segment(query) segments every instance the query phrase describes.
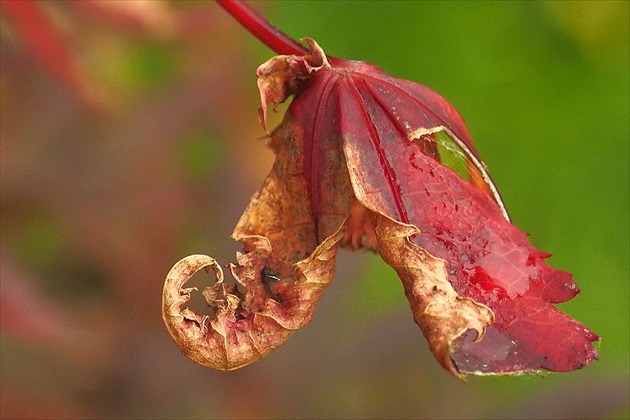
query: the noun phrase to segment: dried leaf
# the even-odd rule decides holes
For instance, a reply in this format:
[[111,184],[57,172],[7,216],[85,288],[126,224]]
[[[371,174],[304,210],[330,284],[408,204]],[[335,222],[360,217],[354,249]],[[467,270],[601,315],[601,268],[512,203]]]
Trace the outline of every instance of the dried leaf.
[[[180,260],[170,271],[165,282],[163,297],[163,317],[168,330],[182,352],[197,363],[222,370],[233,370],[254,362],[265,356],[285,342],[290,334],[309,323],[317,302],[334,276],[334,261],[341,232],[321,243],[309,257],[295,265],[295,282],[280,281],[273,288],[273,293],[269,292],[262,274],[249,270],[246,276],[237,279],[247,292],[243,295],[238,289],[223,283],[223,271],[216,261],[209,256],[193,255]],[[216,271],[217,281],[203,292],[209,305],[217,312],[213,318],[196,314],[185,306],[193,289],[183,287],[195,272],[212,267]],[[266,256],[259,248],[248,254],[241,255],[240,262],[257,266]],[[257,245],[269,243],[264,238]],[[239,267],[248,269],[252,267]]]
[[[229,267],[237,283],[236,287],[223,284],[223,272],[214,259],[204,256],[193,256],[183,259],[173,267],[166,280],[163,297],[163,316],[168,329],[183,353],[200,364],[224,370],[232,370],[256,361],[284,343],[290,334],[310,322],[316,304],[334,275],[335,268],[334,261],[339,243],[344,233],[340,228],[344,218],[332,217],[333,222],[318,228],[328,233],[319,240],[312,217],[307,185],[303,175],[304,160],[300,153],[299,128],[287,124],[272,135],[271,146],[278,154],[273,168],[260,191],[255,194],[233,232],[233,238],[244,243],[244,253],[237,254],[237,264]],[[195,314],[185,306],[192,290],[182,287],[195,272],[210,266],[217,272],[217,281],[206,294],[209,305],[217,309],[213,319]],[[342,170],[343,156],[339,150],[336,169]]]
[[[226,370],[250,363],[284,342],[291,330],[304,326],[334,272],[334,257],[338,244],[348,248],[376,250],[400,276],[416,320],[441,366],[459,378],[466,374],[513,374],[546,370],[565,371],[584,367],[598,356],[591,344],[598,336],[551,305],[573,298],[579,290],[568,273],[550,268],[543,260],[549,256],[530,245],[525,234],[512,225],[497,188],[478,154],[459,114],[440,95],[421,85],[394,78],[368,63],[328,58],[313,40],[307,40],[311,48],[306,56],[277,56],[258,68],[264,126],[267,100],[275,104],[295,95],[281,126],[272,133],[270,145],[278,157],[262,189],[253,197],[232,236],[245,244],[245,252],[230,269],[243,291],[218,284],[210,292],[221,297],[208,302],[218,307],[216,319],[195,318],[182,311],[187,289],[174,306],[170,296],[167,320],[177,320],[187,340],[179,346],[193,359]],[[172,285],[165,286],[174,297],[182,282]],[[211,355],[197,356],[198,349]]]

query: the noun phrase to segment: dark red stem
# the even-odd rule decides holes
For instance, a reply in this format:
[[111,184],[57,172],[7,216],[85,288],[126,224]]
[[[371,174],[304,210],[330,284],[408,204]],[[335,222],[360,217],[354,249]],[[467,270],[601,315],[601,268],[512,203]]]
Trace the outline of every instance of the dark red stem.
[[243,1],[237,0],[216,0],[218,4],[235,18],[245,28],[258,39],[278,54],[285,55],[307,55],[308,49],[276,28],[249,5]]

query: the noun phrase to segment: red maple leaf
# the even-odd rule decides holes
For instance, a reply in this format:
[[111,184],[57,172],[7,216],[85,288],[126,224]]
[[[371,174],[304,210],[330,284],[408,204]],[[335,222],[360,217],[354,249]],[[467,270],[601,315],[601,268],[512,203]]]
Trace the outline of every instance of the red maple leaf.
[[[162,310],[168,329],[184,353],[201,364],[223,369],[234,369],[253,362],[284,343],[290,334],[310,321],[317,301],[334,275],[334,259],[339,245],[354,249],[373,249],[398,272],[416,320],[439,363],[452,374],[512,374],[545,370],[567,371],[584,367],[598,356],[591,343],[600,337],[552,305],[569,300],[579,292],[569,273],[550,268],[543,260],[549,256],[530,245],[525,234],[512,225],[497,190],[478,155],[459,114],[446,100],[424,86],[389,76],[371,64],[327,57],[315,42],[307,38],[310,48],[308,54],[276,56],[258,68],[264,126],[267,105],[294,97],[281,125],[273,131],[269,144],[277,157],[271,173],[237,224],[232,237],[244,243],[244,254],[237,254],[237,265],[230,266],[238,285],[224,285],[220,266],[208,256],[191,256],[177,263],[166,280]],[[216,311],[215,317],[197,315],[185,307],[192,291],[181,287],[195,271],[211,265],[218,272],[218,281],[203,293]],[[468,180],[441,162],[452,157],[467,169]]]

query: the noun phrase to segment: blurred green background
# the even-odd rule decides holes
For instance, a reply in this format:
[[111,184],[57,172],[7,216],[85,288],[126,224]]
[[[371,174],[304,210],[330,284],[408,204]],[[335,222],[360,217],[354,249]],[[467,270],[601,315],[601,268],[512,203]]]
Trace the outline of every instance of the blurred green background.
[[516,222],[538,248],[554,254],[549,264],[571,272],[583,292],[561,308],[602,336],[599,361],[581,371],[537,377],[469,377],[467,384],[455,380],[437,365],[413,319],[396,274],[372,255],[340,252],[337,276],[319,305],[312,323],[266,359],[235,372],[220,372],[197,366],[181,355],[163,327],[160,315],[160,294],[164,276],[176,260],[191,253],[206,253],[227,264],[240,247],[229,239],[233,226],[270,168],[273,157],[260,139],[264,134],[257,121],[256,67],[273,55],[212,2],[154,2],[134,10],[135,20],[64,2],[44,2],[45,13],[61,29],[106,113],[90,112],[44,68],[27,55],[9,18],[2,16],[1,131],[1,366],[1,417],[267,418],[629,418],[629,358],[629,2],[412,2],[304,1],[254,2],[254,6],[293,38],[313,37],[329,55],[372,62],[392,75],[422,83],[441,93],[460,111]]

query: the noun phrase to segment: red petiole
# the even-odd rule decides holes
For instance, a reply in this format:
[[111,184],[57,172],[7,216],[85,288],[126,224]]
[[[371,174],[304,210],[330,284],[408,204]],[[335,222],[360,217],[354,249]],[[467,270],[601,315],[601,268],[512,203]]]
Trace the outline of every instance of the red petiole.
[[249,5],[243,1],[237,0],[216,0],[218,4],[237,20],[246,29],[253,35],[267,46],[278,54],[283,55],[303,55],[307,53],[308,49],[276,28]]

